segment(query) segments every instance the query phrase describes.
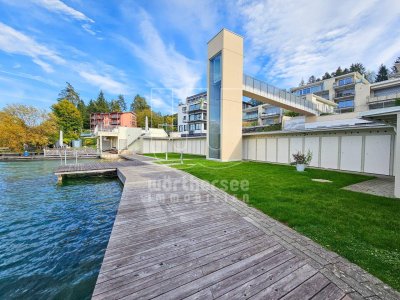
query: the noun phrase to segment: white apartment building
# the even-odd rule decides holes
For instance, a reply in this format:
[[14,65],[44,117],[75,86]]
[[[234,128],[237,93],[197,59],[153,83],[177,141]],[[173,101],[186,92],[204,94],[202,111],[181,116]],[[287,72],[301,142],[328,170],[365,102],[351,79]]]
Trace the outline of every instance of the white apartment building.
[[[336,103],[337,107],[334,112],[338,114],[351,113],[357,113],[371,109],[391,107],[400,104],[396,99],[400,99],[400,76],[393,76],[388,80],[372,84],[367,81],[364,76],[355,71],[344,75],[338,76],[312,83],[290,89],[291,93],[306,97],[306,95],[313,94]],[[207,92],[203,92],[186,98],[186,103],[178,105],[178,130],[181,136],[204,136],[207,131]],[[286,110],[269,104],[263,104],[254,106],[247,102],[242,103],[243,115],[242,119],[244,126],[265,126],[277,124],[281,124]],[[339,115],[337,119],[342,119]]]
[[338,105],[335,111],[337,113],[358,112],[367,110],[368,106],[367,99],[370,95],[370,87],[371,85],[365,77],[357,72],[353,72],[344,75],[338,76],[312,83],[290,89],[291,92],[299,96],[310,94],[314,94],[321,97],[334,102]]
[[205,136],[207,131],[207,92],[202,92],[197,94],[187,97],[185,103],[180,103],[178,106],[178,131],[182,137],[191,136]]

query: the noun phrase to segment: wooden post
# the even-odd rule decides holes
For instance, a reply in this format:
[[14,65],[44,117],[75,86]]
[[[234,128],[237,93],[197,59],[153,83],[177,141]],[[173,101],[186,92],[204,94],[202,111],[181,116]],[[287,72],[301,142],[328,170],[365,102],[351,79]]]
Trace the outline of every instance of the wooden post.
[[62,175],[57,175],[57,179],[58,183],[62,183],[62,179],[63,179]]

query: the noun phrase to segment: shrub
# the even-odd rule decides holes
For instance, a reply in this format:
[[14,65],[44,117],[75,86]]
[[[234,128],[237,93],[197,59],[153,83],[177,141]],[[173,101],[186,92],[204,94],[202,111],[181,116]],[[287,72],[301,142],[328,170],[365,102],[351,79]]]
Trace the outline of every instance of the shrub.
[[400,98],[396,98],[395,101],[395,106],[400,106]]
[[293,163],[298,164],[310,165],[309,164],[312,159],[312,153],[309,149],[308,152],[306,154],[302,153],[299,150],[296,154],[292,154],[293,158],[295,162]]

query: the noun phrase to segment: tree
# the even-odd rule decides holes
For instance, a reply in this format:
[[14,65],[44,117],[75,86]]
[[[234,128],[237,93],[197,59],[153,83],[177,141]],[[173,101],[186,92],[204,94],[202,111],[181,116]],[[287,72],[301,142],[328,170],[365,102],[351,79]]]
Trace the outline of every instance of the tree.
[[97,112],[104,113],[110,112],[110,108],[109,104],[105,98],[104,95],[103,91],[100,91],[100,92],[96,100],[95,105]]
[[[32,106],[20,105],[14,105],[5,107],[0,113],[0,146],[9,148],[13,151],[22,151],[25,145],[32,146],[36,148],[40,148],[52,143],[57,139],[58,128],[54,116]],[[37,116],[37,119],[34,123],[31,118],[27,118],[27,112],[32,112],[33,116]]]
[[56,118],[57,125],[64,133],[64,139],[68,142],[79,137],[82,127],[82,117],[79,111],[72,103],[65,99],[60,101],[52,106],[52,110]]
[[148,117],[149,125],[149,127],[156,128],[157,128],[159,124],[163,124],[164,123],[164,119],[162,115],[161,114],[156,112],[152,112],[150,108],[147,108],[142,110],[136,111],[136,114],[137,126],[143,128],[145,127],[145,120],[146,116]]
[[350,72],[357,72],[363,75],[365,75],[366,71],[366,70],[363,64],[361,63],[353,63],[350,67]]
[[111,100],[110,105],[110,111],[113,112],[122,112],[122,109],[118,101],[119,100]]
[[21,119],[14,115],[12,115],[3,111],[0,111],[0,147],[6,147],[13,151],[22,151],[28,134],[26,125],[24,123]]
[[376,73],[373,71],[367,70],[365,74],[365,78],[371,83],[375,82],[376,77]]
[[79,111],[82,117],[83,124],[83,128],[88,129],[90,128],[90,113],[88,112],[88,108],[85,104],[83,100],[80,100],[77,106],[77,108]]
[[51,114],[47,114],[47,118],[39,125],[35,127],[29,129],[29,133],[27,141],[27,144],[37,147],[41,148],[50,144],[54,144],[58,139],[59,128],[56,119],[54,115],[50,113]]
[[299,86],[304,86],[305,84],[304,79],[302,78],[299,84]]
[[150,107],[147,103],[146,99],[138,94],[134,97],[134,99],[131,105],[131,111],[138,112],[143,110],[150,109]]
[[14,116],[18,118],[28,127],[32,127],[37,126],[47,119],[47,113],[44,109],[39,109],[33,106],[20,104],[9,104],[2,110],[7,114],[9,114]]
[[322,80],[324,80],[332,78],[330,74],[328,72],[324,72],[326,73],[322,76]]
[[59,93],[57,101],[61,101],[65,99],[72,103],[76,108],[81,101],[79,94],[78,94],[70,83],[66,82],[67,86]]
[[393,67],[392,65],[391,72],[392,74],[396,74],[400,73],[400,68],[396,66],[396,64],[400,64],[400,55],[395,61]]
[[127,110],[127,106],[124,96],[122,94],[118,95],[117,103],[118,102],[120,107],[122,111],[126,111]]
[[335,72],[332,74],[334,74],[333,77],[343,75],[344,73],[340,66],[339,66]]
[[375,82],[379,82],[383,81],[388,80],[388,77],[389,71],[385,65],[381,64],[378,70],[377,76],[376,77]]
[[308,84],[315,83],[316,81],[315,76],[313,75],[311,76],[310,76],[308,80]]

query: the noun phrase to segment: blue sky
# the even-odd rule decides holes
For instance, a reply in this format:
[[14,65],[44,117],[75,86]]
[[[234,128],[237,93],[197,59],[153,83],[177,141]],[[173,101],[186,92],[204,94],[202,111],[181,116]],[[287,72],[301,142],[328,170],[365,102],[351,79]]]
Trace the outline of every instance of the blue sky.
[[244,0],[231,1],[219,0],[156,0],[152,1],[114,0],[105,1],[87,0],[0,0],[0,108],[9,103],[25,103],[47,108],[55,102],[58,94],[68,80],[86,101],[95,98],[101,88],[109,100],[122,93],[129,103],[137,93],[147,97],[155,110],[167,113],[174,111],[179,100],[194,92],[204,90],[206,71],[206,42],[223,27],[235,31],[245,37],[245,72],[283,88],[288,88],[298,84],[302,77],[306,79],[311,75],[321,76],[326,71],[334,71],[340,64],[343,68],[354,62],[363,62],[367,69],[375,71],[381,62],[391,66],[395,58],[400,56],[400,4],[399,0],[321,1],[290,0],[286,1]]

